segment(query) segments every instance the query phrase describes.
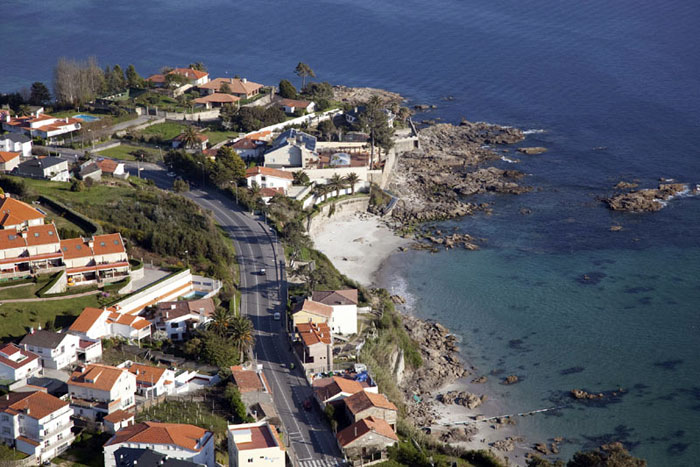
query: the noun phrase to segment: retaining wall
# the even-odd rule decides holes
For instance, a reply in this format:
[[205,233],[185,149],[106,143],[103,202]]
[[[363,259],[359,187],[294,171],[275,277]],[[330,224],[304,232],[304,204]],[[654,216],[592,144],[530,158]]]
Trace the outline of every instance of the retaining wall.
[[[327,222],[332,219],[334,220],[339,217],[351,216],[359,212],[366,212],[369,206],[370,196],[359,197],[338,201],[334,203],[328,203],[321,208],[319,213],[309,219],[307,223],[307,231],[311,237],[318,233]],[[336,206],[333,215],[329,218],[329,213],[331,212],[332,206]]]

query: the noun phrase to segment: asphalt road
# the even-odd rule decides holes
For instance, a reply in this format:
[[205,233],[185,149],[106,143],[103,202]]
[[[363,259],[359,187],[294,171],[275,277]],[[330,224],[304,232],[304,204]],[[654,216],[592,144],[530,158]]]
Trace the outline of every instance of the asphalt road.
[[[198,187],[184,194],[202,207],[211,211],[219,224],[233,240],[240,269],[241,311],[250,317],[256,330],[255,357],[263,365],[265,374],[272,387],[273,397],[277,411],[283,424],[285,442],[295,455],[301,467],[314,467],[344,465],[335,437],[317,408],[307,412],[303,407],[303,401],[313,394],[300,369],[290,370],[289,365],[292,361],[283,321],[274,321],[273,312],[279,312],[284,318],[286,299],[286,284],[282,248],[276,241],[274,232],[260,220],[245,212],[231,200],[213,190]],[[146,163],[142,165],[141,177],[154,180],[159,188],[170,189],[173,180],[160,165]],[[136,164],[129,163],[128,168],[132,176],[136,176]],[[259,272],[264,268],[265,274]]]

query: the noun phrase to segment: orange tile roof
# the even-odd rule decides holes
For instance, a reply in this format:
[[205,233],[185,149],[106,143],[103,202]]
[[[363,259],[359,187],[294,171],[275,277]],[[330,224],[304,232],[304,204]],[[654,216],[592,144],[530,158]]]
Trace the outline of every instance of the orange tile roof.
[[216,78],[200,86],[200,88],[220,91],[221,86],[225,83],[228,84],[233,94],[241,94],[248,95],[262,88],[262,84],[249,81],[243,82],[243,80],[236,78]]
[[320,343],[328,345],[332,344],[330,329],[326,323],[298,323],[296,328],[306,347]]
[[165,83],[166,79],[165,75],[161,74],[155,74],[150,76],[145,80],[154,83]]
[[115,233],[111,234],[99,235],[93,237],[93,241],[94,243],[93,248],[95,255],[103,255],[120,253],[125,252],[123,241],[120,233]]
[[[39,356],[33,353],[21,349],[13,344],[10,343],[0,348],[0,363],[11,368],[16,369],[20,368],[39,358]],[[17,354],[18,352],[26,358],[20,361],[15,361],[7,357]]]
[[356,393],[344,400],[346,406],[351,413],[356,415],[370,408],[375,407],[396,411],[399,409],[382,394],[371,393],[363,390]]
[[343,393],[351,395],[363,391],[363,387],[359,382],[338,376],[332,376],[334,377],[320,379],[313,382],[314,391],[323,402],[339,394]]
[[263,382],[264,376],[261,372],[260,376],[255,370],[244,370],[241,365],[231,367],[232,378],[241,393],[263,391],[267,389],[267,381]]
[[[88,239],[84,239],[80,237],[76,238],[61,240],[61,249],[64,255],[64,259],[71,259],[101,255],[114,254],[125,252],[123,241],[119,232],[112,234],[98,235]],[[93,245],[91,249],[90,245],[91,241]]]
[[293,172],[285,171],[268,167],[258,166],[257,166],[246,169],[246,178],[252,177],[261,174],[259,175],[271,176],[284,179],[293,180]]
[[89,256],[93,255],[92,251],[89,247],[88,242],[84,239],[79,237],[77,238],[65,239],[60,242],[63,253],[65,259],[72,259]]
[[210,432],[199,427],[187,424],[161,423],[148,421],[123,428],[116,433],[107,443],[105,446],[109,446],[124,443],[160,444],[171,445],[175,445],[191,451],[201,451],[204,444],[204,439]]
[[118,167],[119,163],[113,160],[109,159],[104,159],[102,160],[97,162],[97,164],[100,169],[103,173],[114,173]]
[[120,409],[104,417],[103,420],[112,423],[118,423],[127,420],[132,419],[136,416],[133,413]]
[[164,367],[158,367],[140,364],[138,363],[134,363],[129,367],[129,371],[136,376],[137,385],[152,386],[158,383],[163,376],[166,370]]
[[61,242],[55,225],[53,224],[47,224],[28,227],[26,241],[29,246],[43,245],[48,244],[57,244]]
[[322,316],[328,319],[330,319],[332,315],[333,311],[332,307],[316,301],[305,299],[301,306],[300,311],[304,311],[316,315]]
[[0,151],[0,162],[5,163],[6,163],[20,156],[20,152],[14,152]]
[[305,109],[307,107],[312,103],[309,101],[290,99],[285,98],[280,101],[280,105],[288,107],[303,108]]
[[111,366],[99,364],[89,364],[82,372],[79,370],[72,372],[70,379],[66,382],[70,386],[76,386],[104,391],[110,391],[124,373],[128,373],[128,370]]
[[312,294],[312,299],[317,302],[330,306],[335,305],[341,305],[358,304],[358,293],[357,289],[346,289],[344,290],[314,291]]
[[224,104],[229,103],[234,103],[240,100],[239,97],[228,94],[215,92],[215,93],[197,98],[194,99],[193,102],[198,104],[215,103],[220,103]]
[[87,333],[103,314],[105,311],[101,309],[89,307],[86,307],[77,318],[70,327],[68,330],[83,333]]
[[167,74],[177,74],[186,77],[187,79],[194,80],[200,79],[204,77],[208,76],[208,73],[203,71],[197,70],[190,68],[176,68],[171,71]]
[[391,426],[384,420],[375,418],[370,416],[357,422],[342,430],[336,435],[340,445],[344,447],[353,442],[361,438],[367,434],[373,432],[394,441],[398,441],[398,438]]
[[253,139],[247,138],[241,138],[233,144],[231,146],[232,148],[237,149],[256,149],[258,146]]
[[273,188],[265,187],[260,190],[259,195],[263,198],[271,198],[278,194],[283,195],[284,195],[284,190],[281,188]]
[[25,203],[10,197],[2,195],[0,195],[0,226],[4,227],[7,226],[20,224],[27,221],[37,219],[43,219],[45,216],[37,210]]
[[12,414],[21,413],[35,419],[39,420],[69,405],[69,403],[46,393],[41,391],[27,393],[10,393],[0,397],[0,411]]
[[0,250],[4,250],[14,248],[22,248],[26,247],[26,241],[21,234],[13,229],[9,230],[0,230]]

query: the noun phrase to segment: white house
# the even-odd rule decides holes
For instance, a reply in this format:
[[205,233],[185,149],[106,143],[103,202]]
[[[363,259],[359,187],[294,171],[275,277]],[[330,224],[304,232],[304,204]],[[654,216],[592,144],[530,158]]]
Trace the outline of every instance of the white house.
[[306,133],[294,129],[290,129],[280,134],[274,141],[271,148],[265,155],[265,166],[275,168],[287,167],[294,168],[304,168],[318,160],[318,154],[316,148],[316,138]]
[[99,166],[101,170],[103,175],[110,175],[116,177],[127,178],[129,173],[125,171],[125,167],[124,163],[115,161],[111,159],[103,159],[97,161],[97,165]]
[[265,466],[276,467],[285,467],[285,449],[279,438],[274,426],[263,420],[259,422],[234,425],[229,425],[227,431],[229,458],[229,467],[261,467]]
[[136,377],[137,393],[146,398],[154,398],[159,396],[173,393],[175,389],[175,375],[174,370],[164,367],[159,367],[140,364],[128,360],[117,366],[120,368],[126,368]]
[[332,332],[336,334],[348,335],[357,333],[357,314],[358,292],[355,288],[346,290],[314,291],[312,295],[312,301],[333,307],[333,311],[329,323]]
[[[215,79],[199,87],[205,94],[226,93],[237,97],[240,99],[247,99],[258,95],[263,87],[263,85],[261,84],[249,81],[245,78],[215,78]],[[225,90],[227,86],[229,90]]]
[[136,376],[124,368],[118,368],[111,366],[99,364],[90,364],[73,372],[67,382],[71,405],[74,409],[75,415],[93,420],[98,420],[118,410],[126,410],[134,406],[136,389]]
[[40,106],[29,116],[10,118],[9,114],[6,114],[2,123],[2,128],[7,131],[13,133],[19,133],[31,137],[36,137],[51,140],[58,136],[68,134],[75,131],[80,130],[82,121],[81,119],[67,117],[63,118],[54,117],[43,113],[44,109]]
[[132,425],[121,429],[104,445],[104,467],[116,467],[114,454],[116,450],[125,447],[140,449],[150,449],[158,453],[165,454],[168,458],[189,461],[209,467],[215,467],[214,433],[189,424],[159,423],[150,421]]
[[31,393],[9,393],[0,397],[0,438],[2,442],[26,454],[35,456],[34,465],[38,465],[57,456],[66,450],[74,440],[72,432],[73,422],[71,418],[73,412],[68,403],[51,395],[39,391]]
[[69,333],[60,333],[44,330],[34,330],[23,338],[20,344],[25,350],[30,351],[40,356],[42,366],[46,368],[57,369],[62,369],[70,365],[78,360],[79,337]]
[[112,282],[124,279],[129,275],[129,267],[128,256],[121,235],[117,233],[100,235],[84,239],[80,237],[62,240],[61,247],[69,285],[74,285],[78,283],[105,282]]
[[10,172],[18,166],[20,162],[20,152],[14,152],[0,151],[0,171],[5,172]]
[[210,321],[215,309],[215,305],[212,299],[208,298],[206,299],[171,301],[158,303],[153,319],[156,329],[164,331],[168,334],[168,339],[175,341],[183,340],[188,336],[190,332],[203,326]]
[[40,363],[39,356],[33,353],[21,349],[13,344],[7,344],[0,347],[0,379],[12,382],[25,379],[35,375],[39,372],[41,367]]
[[265,142],[258,140],[246,137],[247,138],[242,138],[234,142],[230,147],[234,149],[239,155],[242,159],[246,160],[250,159],[254,159],[260,156],[263,152],[265,146]]
[[314,111],[316,107],[315,103],[311,101],[288,99],[285,98],[280,100],[279,104],[282,108],[285,113],[293,114],[297,111],[304,111],[310,113]]
[[76,335],[86,340],[96,340],[107,337],[119,337],[137,341],[142,339],[151,335],[151,322],[140,316],[118,313],[113,308],[97,309],[99,308],[86,307],[69,328],[68,332]]
[[293,174],[290,172],[267,167],[254,166],[247,169],[246,174],[247,185],[249,188],[253,186],[253,183],[262,188],[278,189],[282,189],[285,194],[293,183]]
[[18,152],[22,157],[27,158],[31,157],[32,147],[32,139],[26,135],[17,133],[9,133],[4,135],[0,135],[0,151],[11,152]]
[[205,84],[210,81],[209,75],[207,72],[193,69],[191,68],[176,68],[172,70],[167,74],[179,75],[184,77],[191,85],[196,86],[200,86]]
[[45,157],[41,158],[35,157],[18,164],[13,173],[19,176],[38,179],[43,179],[53,181],[61,181],[65,182],[70,180],[70,174],[67,161],[57,157]]

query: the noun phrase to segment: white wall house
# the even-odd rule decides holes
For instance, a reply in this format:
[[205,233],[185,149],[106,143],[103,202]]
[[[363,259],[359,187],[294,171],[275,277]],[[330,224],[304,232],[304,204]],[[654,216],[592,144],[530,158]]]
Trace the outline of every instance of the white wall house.
[[67,383],[70,402],[77,416],[93,420],[101,420],[104,416],[114,412],[131,408],[135,404],[136,382],[136,376],[126,369],[99,364],[90,364],[72,373]]
[[292,168],[304,168],[311,163],[318,160],[318,154],[316,148],[316,138],[303,132],[294,129],[283,131],[274,141],[271,148],[265,155],[265,166],[275,168],[287,167]]
[[116,467],[114,452],[123,447],[142,449],[150,449],[156,452],[167,455],[169,458],[183,460],[211,467],[215,467],[214,433],[195,426],[186,424],[160,423],[148,421],[129,426],[121,429],[106,443],[103,450],[105,467]]
[[333,307],[333,311],[328,324],[334,334],[348,335],[357,333],[357,313],[358,293],[356,289],[349,289],[345,290],[319,291],[314,291],[312,295],[312,301]]
[[2,126],[4,130],[14,133],[20,133],[32,137],[37,137],[51,140],[58,136],[63,135],[79,130],[81,127],[82,120],[80,119],[67,117],[63,118],[54,117],[43,113],[44,108],[39,108],[28,116],[10,118],[9,114],[5,116]]
[[25,379],[35,375],[40,371],[41,366],[39,356],[30,352],[21,349],[13,344],[7,344],[0,347],[0,379],[12,382]]
[[24,337],[20,343],[25,350],[30,351],[40,356],[42,366],[46,368],[57,369],[62,369],[67,367],[78,360],[79,343],[80,339],[78,336],[68,333],[60,333],[44,330],[39,330],[31,332]]
[[33,158],[20,163],[13,172],[20,176],[24,177],[54,181],[70,181],[70,174],[67,161],[57,157],[45,157],[43,158]]
[[291,172],[265,167],[256,166],[246,170],[247,187],[252,187],[254,183],[261,188],[282,189],[286,195],[289,188],[293,183],[293,175]]
[[297,111],[304,111],[310,113],[314,111],[316,107],[315,103],[311,101],[307,101],[291,99],[282,99],[279,103],[285,113],[293,114]]
[[274,427],[264,420],[260,422],[234,425],[229,425],[227,431],[229,458],[229,467],[242,467],[246,466],[257,467],[267,466],[272,467],[285,467],[285,451]]
[[9,133],[4,135],[0,135],[0,151],[13,152],[19,152],[22,157],[27,158],[31,157],[32,145],[32,140],[27,135],[16,133]]
[[171,301],[158,303],[153,319],[156,329],[167,332],[168,339],[175,341],[179,341],[184,339],[193,331],[204,326],[210,320],[215,310],[215,304],[211,298],[204,299]]
[[175,374],[174,370],[164,367],[159,367],[140,364],[128,360],[117,366],[120,368],[126,368],[136,377],[137,393],[146,398],[153,398],[168,394],[173,394],[175,390]]
[[26,454],[35,456],[34,465],[38,465],[57,456],[68,448],[75,438],[70,429],[74,426],[71,417],[73,412],[68,403],[62,400],[43,392],[31,393],[10,393],[0,397],[0,438],[2,442]]
[[119,337],[130,340],[138,341],[151,335],[151,323],[143,317],[116,312],[113,307],[106,309],[102,309],[86,307],[70,327],[68,332],[76,335],[88,340],[96,340],[107,337]]
[[10,172],[18,166],[20,162],[20,152],[9,152],[0,150],[0,171],[5,172]]

